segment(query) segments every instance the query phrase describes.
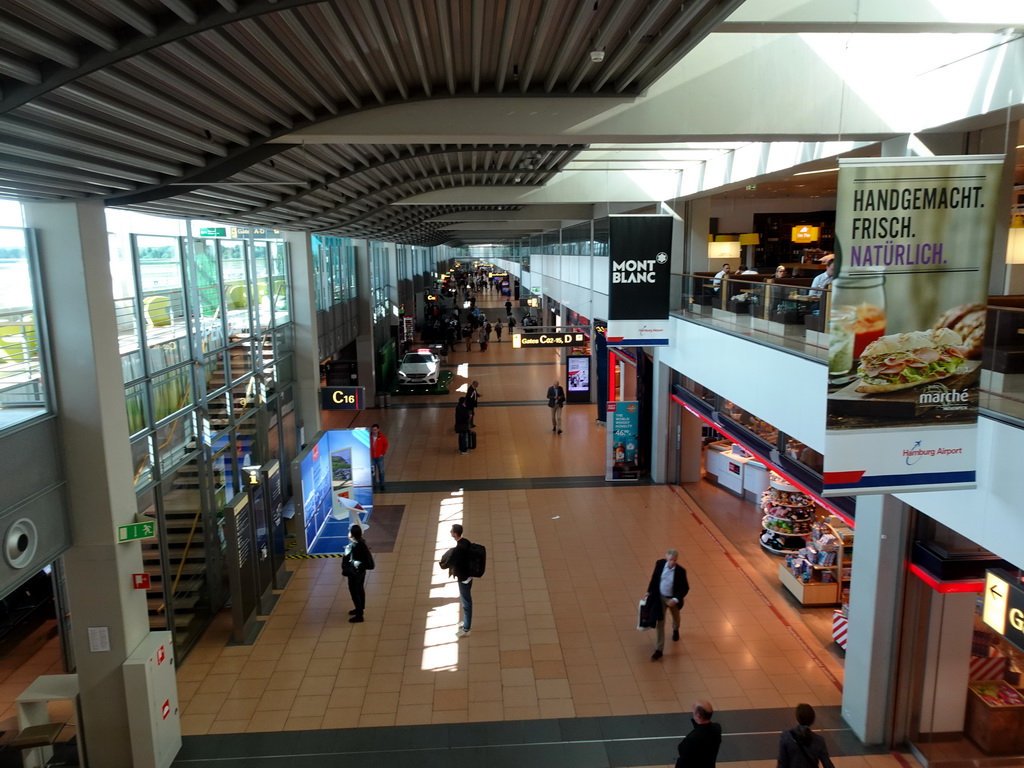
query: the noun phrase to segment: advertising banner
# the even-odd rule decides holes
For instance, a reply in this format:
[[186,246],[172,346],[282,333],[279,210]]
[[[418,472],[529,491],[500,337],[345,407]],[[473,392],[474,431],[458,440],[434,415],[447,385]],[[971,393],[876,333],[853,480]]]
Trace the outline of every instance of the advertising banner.
[[1003,156],[963,157],[841,160],[836,225],[836,252],[830,302],[824,292],[817,303],[820,313],[830,303],[827,419],[824,470],[825,496],[908,491],[971,488],[975,484],[978,390],[989,270]]
[[607,409],[610,419],[608,434],[606,468],[606,481],[635,481],[639,479],[639,467],[637,454],[639,423],[639,410],[637,401],[607,402]]
[[373,506],[373,498],[369,444],[369,431],[365,427],[348,430],[330,430],[321,433],[316,441],[293,461],[293,475],[296,479],[297,496],[301,499],[301,510],[306,554],[330,554],[342,552],[347,542],[349,526],[357,521],[366,526]]
[[579,356],[569,355],[566,360],[567,370],[567,402],[590,402],[590,356]]
[[668,321],[669,311],[670,253],[673,218],[669,216],[611,216],[609,222],[608,344],[620,346],[642,346],[665,345],[669,343]]

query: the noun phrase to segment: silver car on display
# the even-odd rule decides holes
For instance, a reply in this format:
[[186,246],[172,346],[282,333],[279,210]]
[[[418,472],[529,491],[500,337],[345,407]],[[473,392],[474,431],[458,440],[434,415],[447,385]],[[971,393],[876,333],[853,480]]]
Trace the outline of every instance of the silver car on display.
[[399,365],[398,376],[398,382],[399,386],[427,385],[432,386],[437,384],[440,367],[440,362],[438,357],[427,349],[406,353]]

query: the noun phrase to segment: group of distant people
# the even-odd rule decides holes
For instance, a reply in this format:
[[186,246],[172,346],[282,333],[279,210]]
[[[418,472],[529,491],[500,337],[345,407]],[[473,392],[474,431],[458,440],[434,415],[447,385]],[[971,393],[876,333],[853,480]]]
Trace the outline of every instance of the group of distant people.
[[[778,744],[777,768],[834,768],[824,738],[810,729],[816,718],[815,709],[809,704],[801,703],[795,708],[796,726],[780,733]],[[711,703],[705,700],[698,700],[694,705],[691,716],[692,729],[677,746],[678,756],[675,768],[714,768],[722,739],[722,725],[712,721],[714,712]]]

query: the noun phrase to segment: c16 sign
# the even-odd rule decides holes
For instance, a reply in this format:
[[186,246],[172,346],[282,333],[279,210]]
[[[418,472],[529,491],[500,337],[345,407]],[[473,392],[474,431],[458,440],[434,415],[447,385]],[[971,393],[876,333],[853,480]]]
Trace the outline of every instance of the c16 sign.
[[321,387],[321,410],[364,410],[365,387]]
[[512,337],[513,348],[542,347],[562,347],[586,343],[585,333],[577,332],[553,333],[535,331],[529,332],[514,333]]

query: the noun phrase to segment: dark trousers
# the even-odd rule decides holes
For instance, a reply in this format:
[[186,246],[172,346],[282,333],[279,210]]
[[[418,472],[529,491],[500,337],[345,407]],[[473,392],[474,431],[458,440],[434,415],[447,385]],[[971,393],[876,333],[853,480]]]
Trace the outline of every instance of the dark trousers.
[[365,608],[365,589],[364,585],[365,579],[365,572],[361,571],[356,574],[348,577],[348,586],[353,602],[354,607],[357,612],[356,616],[362,616]]

